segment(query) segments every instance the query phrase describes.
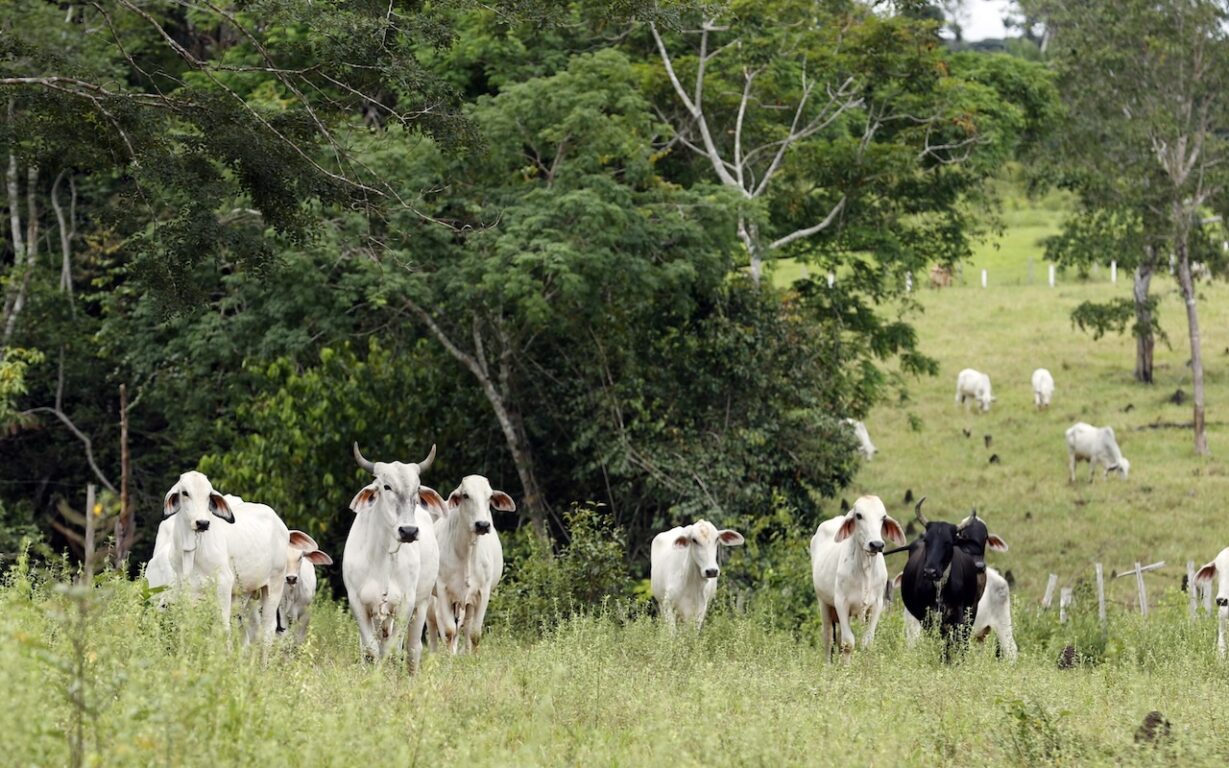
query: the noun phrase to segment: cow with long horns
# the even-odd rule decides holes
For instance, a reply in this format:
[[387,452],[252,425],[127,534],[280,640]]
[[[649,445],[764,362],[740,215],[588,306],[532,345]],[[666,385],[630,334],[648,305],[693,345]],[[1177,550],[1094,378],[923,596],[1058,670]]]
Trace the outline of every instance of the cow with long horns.
[[949,649],[968,638],[978,606],[986,586],[985,550],[1006,551],[1008,546],[1000,537],[989,532],[984,522],[977,517],[976,510],[958,525],[942,521],[929,521],[922,512],[923,497],[915,506],[915,515],[924,528],[922,536],[908,545],[885,553],[908,551],[909,556],[902,575],[901,586],[902,601],[911,616],[925,625],[938,625]]
[[429,507],[443,515],[444,501],[436,491],[421,484],[420,477],[433,463],[436,450],[434,444],[427,458],[420,463],[373,462],[364,458],[355,442],[353,450],[356,463],[375,479],[356,494],[349,507],[357,515],[345,543],[342,572],[350,606],[358,624],[362,654],[369,660],[383,659],[402,637],[407,637],[407,660],[410,673],[416,671],[421,657],[422,638],[439,566],[439,550]]

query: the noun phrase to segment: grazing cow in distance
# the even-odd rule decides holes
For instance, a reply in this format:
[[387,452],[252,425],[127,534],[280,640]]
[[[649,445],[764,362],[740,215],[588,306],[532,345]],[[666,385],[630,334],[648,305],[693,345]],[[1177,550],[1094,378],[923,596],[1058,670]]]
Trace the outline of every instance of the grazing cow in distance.
[[955,402],[959,405],[964,405],[967,399],[972,399],[979,403],[982,412],[988,412],[991,404],[995,399],[992,394],[990,377],[986,374],[973,369],[964,369],[958,373],[956,385]]
[[810,543],[813,583],[821,613],[825,658],[830,658],[835,631],[839,628],[841,653],[847,659],[856,645],[850,622],[854,617],[866,622],[862,647],[869,647],[873,642],[878,621],[883,608],[887,571],[882,554],[886,539],[897,544],[905,544],[905,536],[901,526],[889,516],[880,497],[864,496],[859,498],[844,516],[831,519],[819,525]]
[[436,453],[434,444],[427,458],[418,463],[372,462],[363,457],[356,442],[352,448],[357,464],[374,477],[374,481],[359,491],[349,505],[356,516],[345,543],[342,570],[348,601],[359,628],[361,652],[367,661],[383,660],[402,638],[407,638],[407,665],[411,674],[417,670],[421,656],[422,638],[439,567],[439,552],[431,515],[422,507],[443,506],[443,499],[431,488],[421,485],[421,476],[432,464]]
[[717,546],[742,546],[745,538],[735,530],[718,529],[710,522],[702,519],[688,526],[680,526],[655,535],[651,547],[651,588],[664,621],[673,630],[678,619],[695,624],[697,630],[702,626],[710,603],[715,593],[720,570],[717,563]]
[[913,618],[925,624],[938,624],[949,651],[957,643],[967,638],[986,585],[984,553],[987,546],[996,551],[1006,551],[1007,545],[999,536],[990,533],[975,511],[959,525],[941,521],[928,521],[922,513],[920,500],[914,512],[924,528],[923,536],[905,547],[887,552],[908,551],[909,557],[902,574],[901,589],[902,602]]
[[1046,409],[1050,406],[1055,387],[1054,381],[1050,372],[1044,368],[1038,368],[1033,372],[1031,380],[1034,393],[1034,400],[1037,410]]
[[877,449],[872,442],[864,422],[850,418],[844,418],[843,423],[852,427],[859,446],[858,450],[868,461],[877,453]]
[[1080,421],[1068,429],[1065,434],[1069,455],[1069,466],[1070,482],[1075,482],[1075,466],[1078,461],[1087,461],[1090,465],[1089,483],[1093,481],[1098,463],[1104,467],[1103,478],[1107,478],[1110,471],[1117,471],[1125,481],[1128,477],[1130,462],[1122,455],[1112,427],[1095,427]]
[[489,481],[482,475],[470,475],[463,478],[460,485],[448,496],[446,512],[435,525],[440,554],[440,566],[434,602],[434,622],[438,635],[454,654],[458,652],[460,631],[464,629],[467,651],[476,652],[480,641],[486,612],[492,592],[502,576],[503,566],[503,549],[492,519],[491,509],[507,512],[516,511],[516,505],[508,494],[491,488]]
[[1229,635],[1229,547],[1225,547],[1214,560],[1202,566],[1196,574],[1195,583],[1201,586],[1209,586],[1215,578],[1217,582],[1217,591],[1215,601],[1218,608],[1218,635],[1217,646],[1219,655],[1223,658],[1227,652],[1227,635]]
[[946,265],[937,264],[933,265],[929,273],[930,284],[932,288],[942,288],[951,286],[953,277],[951,267]]
[[333,559],[320,549],[311,536],[293,529],[290,533],[291,540],[287,560],[286,582],[279,610],[281,630],[288,631],[293,627],[296,644],[302,644],[306,637],[310,620],[310,607],[317,589],[316,565],[333,565]]

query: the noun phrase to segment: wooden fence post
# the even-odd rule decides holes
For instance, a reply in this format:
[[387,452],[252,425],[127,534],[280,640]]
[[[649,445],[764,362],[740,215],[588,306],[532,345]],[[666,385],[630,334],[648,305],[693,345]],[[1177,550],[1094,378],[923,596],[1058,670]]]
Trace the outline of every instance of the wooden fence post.
[[1098,613],[1099,621],[1104,625],[1107,619],[1106,612],[1103,566],[1098,561],[1095,565],[1096,586],[1098,601]]
[[1147,618],[1148,612],[1148,605],[1145,584],[1143,574],[1142,565],[1138,560],[1135,564],[1135,571],[1137,582],[1137,589],[1141,615]]
[[1048,580],[1042,603],[1042,607],[1047,610],[1051,607],[1053,598],[1054,590],[1056,586],[1058,577],[1056,574],[1050,574]]
[[1073,602],[1073,588],[1065,587],[1061,589],[1060,600],[1060,623],[1066,623],[1068,615],[1067,611]]
[[1110,265],[1111,269],[1111,283],[1116,284],[1117,280],[1117,265],[1116,260],[1112,260]]

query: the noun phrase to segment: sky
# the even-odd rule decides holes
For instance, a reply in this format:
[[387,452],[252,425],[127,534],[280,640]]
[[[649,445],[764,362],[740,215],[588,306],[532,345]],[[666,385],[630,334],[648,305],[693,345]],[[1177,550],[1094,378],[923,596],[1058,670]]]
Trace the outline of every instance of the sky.
[[966,0],[963,16],[964,39],[971,42],[988,38],[1002,38],[1006,34],[1001,20],[1007,13],[1007,9],[1011,4],[1010,0]]

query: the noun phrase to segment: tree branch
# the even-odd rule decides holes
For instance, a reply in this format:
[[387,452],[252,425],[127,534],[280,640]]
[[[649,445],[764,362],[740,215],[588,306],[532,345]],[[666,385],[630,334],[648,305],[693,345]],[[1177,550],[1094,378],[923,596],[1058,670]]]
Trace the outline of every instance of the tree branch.
[[844,208],[848,197],[842,196],[841,200],[836,204],[822,221],[808,228],[800,229],[773,242],[769,245],[769,249],[775,250],[797,240],[817,233],[829,227]]

